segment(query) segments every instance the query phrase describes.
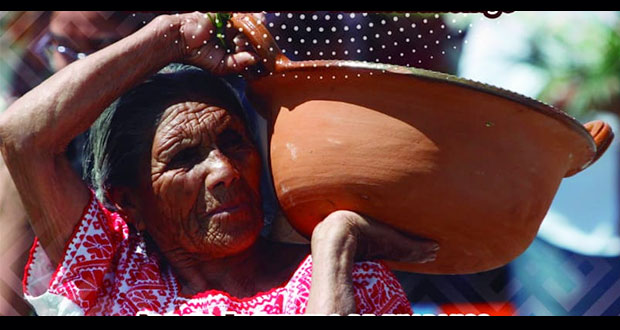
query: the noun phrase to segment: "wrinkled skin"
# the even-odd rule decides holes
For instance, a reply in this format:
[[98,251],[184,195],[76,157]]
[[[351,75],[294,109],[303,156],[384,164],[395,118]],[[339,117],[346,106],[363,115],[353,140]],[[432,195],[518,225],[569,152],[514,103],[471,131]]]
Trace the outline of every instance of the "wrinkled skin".
[[257,241],[262,225],[262,216],[260,194],[260,157],[248,136],[242,120],[214,102],[205,100],[180,102],[171,106],[164,112],[161,123],[155,133],[150,162],[150,176],[141,187],[143,223],[137,225],[148,232],[164,254],[173,255],[168,258],[202,261],[233,255],[245,250]]

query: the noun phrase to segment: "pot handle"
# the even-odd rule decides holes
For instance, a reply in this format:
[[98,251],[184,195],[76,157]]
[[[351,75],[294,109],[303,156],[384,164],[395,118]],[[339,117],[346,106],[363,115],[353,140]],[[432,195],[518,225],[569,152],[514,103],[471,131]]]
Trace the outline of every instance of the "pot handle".
[[589,132],[593,139],[596,145],[596,153],[591,163],[591,164],[598,160],[607,149],[610,145],[614,137],[614,134],[612,130],[610,125],[600,120],[596,120],[587,123],[584,125],[585,129]]
[[249,42],[253,47],[260,58],[263,65],[267,70],[269,72],[277,72],[279,63],[280,64],[291,62],[287,57],[283,55],[275,40],[268,30],[266,26],[258,20],[253,14],[247,13],[234,13],[230,19],[232,26],[237,29],[245,35]]

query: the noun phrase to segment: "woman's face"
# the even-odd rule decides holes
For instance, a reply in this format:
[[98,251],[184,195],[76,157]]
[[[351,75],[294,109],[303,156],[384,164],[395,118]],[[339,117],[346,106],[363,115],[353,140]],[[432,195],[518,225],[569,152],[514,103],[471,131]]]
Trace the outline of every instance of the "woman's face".
[[179,102],[166,109],[155,133],[151,156],[151,175],[150,186],[145,187],[146,197],[142,212],[146,229],[162,252],[199,254],[202,258],[220,258],[244,251],[256,241],[263,224],[259,185],[260,175],[260,158],[246,131],[243,122],[236,116],[215,103],[205,100],[197,101]]

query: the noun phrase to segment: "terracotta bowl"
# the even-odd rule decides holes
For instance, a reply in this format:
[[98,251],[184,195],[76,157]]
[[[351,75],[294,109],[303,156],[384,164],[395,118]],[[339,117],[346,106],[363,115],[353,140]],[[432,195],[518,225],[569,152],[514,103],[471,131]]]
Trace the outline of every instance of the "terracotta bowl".
[[583,125],[559,110],[535,100],[504,90],[440,73],[403,67],[346,61],[320,61],[292,62],[282,55],[266,28],[247,15],[236,15],[232,20],[235,27],[243,30],[263,59],[267,72],[249,79],[248,92],[251,101],[270,123],[270,162],[275,190],[281,206],[291,225],[303,235],[309,238],[314,227],[331,212],[342,209],[355,211],[378,220],[408,234],[436,240],[441,246],[436,262],[424,264],[390,263],[395,270],[439,274],[462,274],[480,272],[503,266],[518,256],[531,244],[563,178],[578,173],[600,157],[613,138],[609,125],[599,121]]

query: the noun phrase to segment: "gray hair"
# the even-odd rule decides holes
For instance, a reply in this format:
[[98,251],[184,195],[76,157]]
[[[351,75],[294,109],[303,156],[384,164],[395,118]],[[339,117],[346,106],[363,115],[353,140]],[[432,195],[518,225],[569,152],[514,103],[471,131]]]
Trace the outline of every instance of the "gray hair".
[[128,91],[105,110],[90,128],[89,139],[85,149],[86,153],[83,177],[89,182],[97,197],[108,209],[115,210],[114,204],[110,201],[107,191],[113,186],[137,187],[143,171],[148,170],[149,159],[155,131],[160,122],[163,112],[176,101],[180,101],[191,96],[200,96],[215,97],[245,120],[238,96],[224,80],[214,77],[205,71],[188,65],[171,64],[141,84]]

